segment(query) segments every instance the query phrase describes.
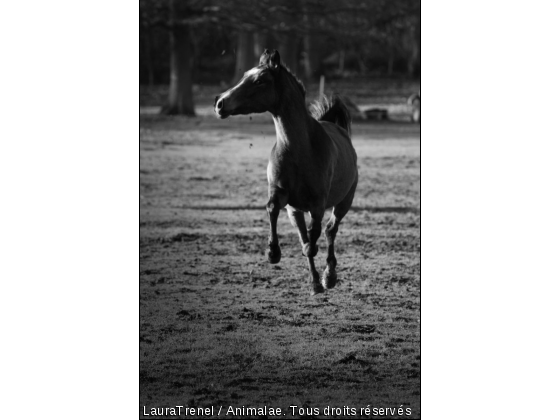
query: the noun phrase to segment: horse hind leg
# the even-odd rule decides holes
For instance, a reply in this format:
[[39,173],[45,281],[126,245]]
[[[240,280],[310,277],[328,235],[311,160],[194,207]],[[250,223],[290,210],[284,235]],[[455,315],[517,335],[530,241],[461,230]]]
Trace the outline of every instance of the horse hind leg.
[[322,281],[323,288],[330,289],[336,285],[337,279],[336,268],[337,262],[334,251],[334,242],[340,221],[334,214],[334,210],[325,228],[325,235],[327,243],[327,266],[323,274]]
[[353,200],[354,194],[357,185],[357,181],[347,195],[341,202],[334,207],[330,218],[325,227],[325,235],[327,243],[327,266],[324,271],[322,279],[323,288],[330,289],[336,286],[337,280],[336,268],[337,264],[334,249],[334,243],[340,222],[350,209]]
[[317,242],[321,234],[321,224],[324,213],[324,208],[320,211],[316,212],[311,212],[311,220],[310,227],[308,230],[309,238],[309,242],[303,246],[303,254],[307,257],[311,279],[312,290],[311,295],[315,295],[324,292],[324,288],[320,281],[320,277],[315,267],[314,258],[318,251]]

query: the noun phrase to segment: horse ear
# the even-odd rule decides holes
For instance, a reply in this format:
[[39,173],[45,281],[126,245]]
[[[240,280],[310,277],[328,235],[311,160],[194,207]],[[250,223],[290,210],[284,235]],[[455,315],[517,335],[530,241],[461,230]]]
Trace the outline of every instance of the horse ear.
[[275,50],[271,53],[268,49],[265,49],[260,58],[259,63],[261,65],[267,65],[271,67],[273,69],[277,69],[280,64],[281,60],[280,59],[280,55],[277,50]]
[[260,65],[265,64],[267,64],[269,56],[270,53],[268,49],[265,49],[260,58],[259,63]]
[[276,69],[280,64],[281,60],[280,59],[280,55],[278,51],[277,50],[273,50],[275,51],[270,55],[269,62],[272,68]]

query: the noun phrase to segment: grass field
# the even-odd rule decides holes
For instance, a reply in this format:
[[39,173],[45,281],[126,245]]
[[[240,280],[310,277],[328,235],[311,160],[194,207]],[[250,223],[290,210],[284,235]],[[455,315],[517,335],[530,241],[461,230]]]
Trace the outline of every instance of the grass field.
[[[353,141],[358,155],[360,178],[353,209],[342,222],[336,242],[339,284],[328,292],[311,298],[306,259],[302,255],[296,232],[282,211],[278,226],[283,261],[274,266],[266,262],[268,219],[264,209],[267,199],[266,164],[275,136],[270,115],[231,118],[223,121],[208,117],[188,118],[141,115],[140,140],[141,157],[140,296],[140,413],[155,407],[212,407],[224,417],[228,408],[257,407],[281,408],[284,418],[297,418],[307,410],[318,409],[322,419],[325,407],[356,408],[356,418],[420,418],[420,229],[419,200],[420,146],[418,125],[403,123],[355,123]],[[366,406],[394,410],[394,414],[371,416],[359,411]],[[319,272],[325,267],[326,246],[322,237],[316,262]],[[398,408],[411,409],[410,415],[397,415]]]

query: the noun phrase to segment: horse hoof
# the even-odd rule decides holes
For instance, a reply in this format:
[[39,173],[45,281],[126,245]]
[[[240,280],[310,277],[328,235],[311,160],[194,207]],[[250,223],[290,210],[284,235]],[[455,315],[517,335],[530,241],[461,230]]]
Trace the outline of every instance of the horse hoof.
[[334,288],[337,282],[337,276],[336,271],[330,271],[328,267],[323,273],[322,282],[323,287],[327,289],[331,289]]
[[274,264],[276,264],[280,262],[281,258],[281,254],[280,247],[278,246],[274,248],[270,247],[272,248],[268,251],[268,259],[269,263]]
[[322,285],[318,283],[314,284],[311,292],[311,296],[314,296],[321,293],[325,293],[323,292],[325,291]]

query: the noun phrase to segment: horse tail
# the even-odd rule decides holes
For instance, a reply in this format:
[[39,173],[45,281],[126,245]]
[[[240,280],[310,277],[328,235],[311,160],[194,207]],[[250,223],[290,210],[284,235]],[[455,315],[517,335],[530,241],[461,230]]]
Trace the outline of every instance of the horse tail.
[[344,102],[337,96],[329,98],[323,95],[320,99],[311,104],[310,109],[312,117],[319,121],[327,121],[338,125],[347,131],[350,136],[351,134],[351,114]]

